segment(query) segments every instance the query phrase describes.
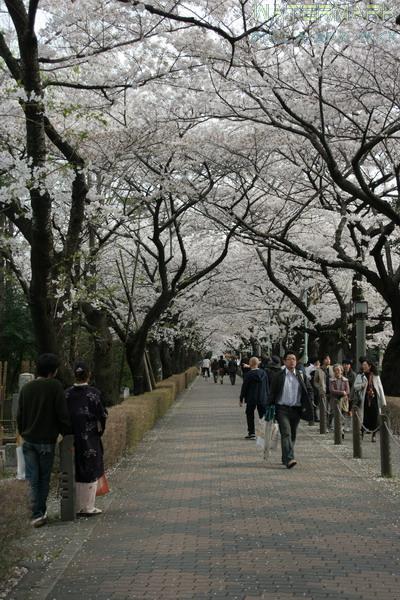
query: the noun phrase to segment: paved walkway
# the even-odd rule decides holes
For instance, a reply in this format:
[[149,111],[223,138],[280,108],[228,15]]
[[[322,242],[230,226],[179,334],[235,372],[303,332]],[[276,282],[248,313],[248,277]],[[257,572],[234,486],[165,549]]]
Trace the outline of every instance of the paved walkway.
[[254,442],[244,440],[245,428],[244,414],[238,405],[239,383],[234,387],[227,383],[220,385],[198,379],[157,426],[148,434],[135,455],[122,461],[112,478],[113,492],[103,501],[104,515],[68,525],[57,523],[33,533],[49,545],[52,538],[57,551],[46,566],[39,560],[9,597],[18,600],[121,600],[125,599],[164,600],[236,599],[241,600],[343,599],[350,600],[396,600],[400,599],[399,536],[399,502],[385,483],[360,476],[343,448],[337,452],[313,427],[302,427],[297,446],[298,466],[290,471],[280,465],[280,454],[277,450],[268,466],[263,461]]

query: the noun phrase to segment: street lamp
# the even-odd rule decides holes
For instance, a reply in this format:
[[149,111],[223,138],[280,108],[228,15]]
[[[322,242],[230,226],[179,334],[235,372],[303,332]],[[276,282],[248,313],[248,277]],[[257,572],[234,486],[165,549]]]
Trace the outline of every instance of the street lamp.
[[368,314],[368,303],[363,300],[356,300],[353,304],[353,313],[355,322],[356,330],[356,358],[357,362],[361,356],[365,356],[366,352],[366,321]]

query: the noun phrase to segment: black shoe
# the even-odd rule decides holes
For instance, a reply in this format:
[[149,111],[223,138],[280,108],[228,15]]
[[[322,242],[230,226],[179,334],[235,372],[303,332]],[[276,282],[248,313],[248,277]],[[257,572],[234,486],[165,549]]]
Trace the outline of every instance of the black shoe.
[[257,438],[256,437],[255,434],[247,434],[249,435],[245,436],[245,439],[253,440]]

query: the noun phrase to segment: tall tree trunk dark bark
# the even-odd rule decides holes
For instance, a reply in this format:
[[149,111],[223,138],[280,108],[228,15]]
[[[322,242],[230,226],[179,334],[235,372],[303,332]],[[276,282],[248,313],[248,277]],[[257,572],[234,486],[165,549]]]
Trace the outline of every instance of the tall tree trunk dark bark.
[[[400,355],[400,315],[396,315],[392,320],[393,330],[393,335],[385,351],[382,364],[382,383],[386,394],[390,396],[400,396],[400,379],[399,375]],[[399,307],[397,307],[396,314],[399,309]]]
[[96,309],[89,305],[85,304],[83,308],[88,325],[94,342],[93,365],[93,370],[92,372],[94,383],[102,392],[104,404],[107,406],[115,405],[118,401],[118,393],[114,362],[113,361],[113,339],[108,324],[107,311]]
[[166,342],[161,342],[160,347],[160,355],[162,364],[163,372],[163,379],[170,377],[173,373],[172,363],[171,350]]
[[154,375],[156,382],[162,381],[163,377],[163,371],[161,358],[160,347],[160,343],[153,341],[148,345],[149,355]]

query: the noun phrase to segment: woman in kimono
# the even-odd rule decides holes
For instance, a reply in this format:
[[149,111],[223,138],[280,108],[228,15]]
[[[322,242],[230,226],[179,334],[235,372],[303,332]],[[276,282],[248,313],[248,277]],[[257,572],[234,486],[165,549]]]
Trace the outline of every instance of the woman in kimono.
[[75,468],[76,490],[77,514],[83,516],[90,516],[100,514],[101,510],[95,507],[97,480],[104,474],[103,451],[101,437],[104,432],[107,414],[106,409],[102,406],[100,390],[88,384],[91,373],[85,362],[80,360],[75,363],[74,370],[75,381],[74,385],[66,390],[66,397],[71,419],[75,446]]
[[374,364],[368,360],[363,360],[361,367],[362,372],[357,375],[354,384],[355,402],[361,409],[362,432],[372,433],[371,441],[375,442],[376,433],[379,429],[378,417],[386,403],[385,396],[381,381],[376,368]]

